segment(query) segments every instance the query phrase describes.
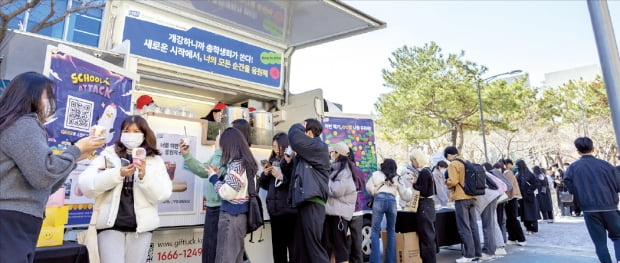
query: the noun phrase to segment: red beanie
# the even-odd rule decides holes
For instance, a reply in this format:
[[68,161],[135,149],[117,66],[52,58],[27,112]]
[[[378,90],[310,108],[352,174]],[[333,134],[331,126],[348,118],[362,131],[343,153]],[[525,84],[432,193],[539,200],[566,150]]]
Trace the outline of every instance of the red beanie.
[[142,109],[144,106],[154,102],[153,98],[151,96],[147,95],[143,95],[139,97],[136,102],[137,106],[135,107],[138,109]]

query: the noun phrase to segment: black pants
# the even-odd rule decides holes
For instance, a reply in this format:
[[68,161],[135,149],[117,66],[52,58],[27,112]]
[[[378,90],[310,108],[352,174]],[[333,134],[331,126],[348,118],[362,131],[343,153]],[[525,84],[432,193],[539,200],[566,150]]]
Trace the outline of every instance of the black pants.
[[27,262],[32,263],[35,255],[35,248],[42,225],[43,219],[20,212],[8,210],[0,210],[0,263],[10,263],[17,262],[22,263]]
[[528,221],[524,220],[523,223],[527,231],[536,232],[538,232],[538,221],[536,220],[532,221]]
[[506,202],[502,203],[498,203],[496,212],[497,216],[498,223],[500,228],[504,243],[507,241],[507,236],[506,219],[506,215],[505,208],[507,204]]
[[[587,229],[596,249],[596,253],[600,262],[608,263],[620,261],[620,211],[614,210],[615,211],[591,212],[584,212],[584,217]],[[615,260],[612,261],[607,244],[607,239],[607,235],[613,242],[615,254]]]
[[292,262],[299,263],[327,263],[330,261],[327,255],[327,253],[321,242],[324,222],[325,218],[325,206],[320,204],[308,201],[305,201],[297,207],[298,211],[294,234]]
[[323,230],[322,244],[326,251],[329,258],[333,254],[335,258],[335,263],[343,262],[347,262],[349,259],[349,253],[348,249],[346,245],[346,235],[348,228],[349,221],[346,220],[340,216],[327,215],[325,219]]
[[518,210],[518,199],[512,199],[508,201],[505,207],[506,211],[506,227],[508,234],[508,241],[514,241],[525,242],[525,237],[523,231],[519,222],[517,218]]
[[362,247],[363,237],[362,233],[363,223],[363,215],[353,216],[349,224],[349,229],[351,237],[350,256],[350,263],[363,263],[363,258]]
[[272,238],[272,250],[274,263],[289,263],[288,255],[293,252],[292,251],[293,234],[290,232],[295,228],[296,214],[284,214],[286,215],[270,216],[270,222]]
[[436,214],[434,206],[434,202],[432,198],[420,198],[419,203],[417,214],[417,233],[419,238],[420,248],[420,255],[423,263],[432,263],[436,262],[436,255],[437,251],[435,226]]
[[202,263],[211,263],[215,262],[217,243],[218,226],[220,210],[219,206],[215,207],[207,207],[205,215],[205,219],[203,236],[202,249]]
[[554,217],[553,216],[553,211],[541,211],[542,216],[544,220],[547,220],[551,219],[551,221]]

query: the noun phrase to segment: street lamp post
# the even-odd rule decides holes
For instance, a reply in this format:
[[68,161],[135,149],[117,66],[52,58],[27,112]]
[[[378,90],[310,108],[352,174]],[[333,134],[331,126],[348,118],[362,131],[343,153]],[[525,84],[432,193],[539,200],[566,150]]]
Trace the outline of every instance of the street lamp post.
[[494,79],[501,76],[517,74],[522,72],[522,70],[514,70],[512,71],[503,73],[492,76],[481,80],[478,77],[476,83],[477,88],[480,117],[482,135],[485,161],[489,163],[487,148],[484,119],[481,92],[481,82],[486,82]]

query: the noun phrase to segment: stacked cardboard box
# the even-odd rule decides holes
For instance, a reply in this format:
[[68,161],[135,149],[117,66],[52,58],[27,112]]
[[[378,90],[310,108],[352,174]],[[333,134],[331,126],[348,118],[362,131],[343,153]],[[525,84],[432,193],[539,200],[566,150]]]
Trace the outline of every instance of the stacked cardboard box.
[[[416,232],[410,232],[406,233],[396,233],[396,263],[422,263],[421,256],[420,258],[419,240]],[[381,237],[383,245],[384,255],[385,257],[385,250],[387,246],[387,234],[384,230],[381,234]]]

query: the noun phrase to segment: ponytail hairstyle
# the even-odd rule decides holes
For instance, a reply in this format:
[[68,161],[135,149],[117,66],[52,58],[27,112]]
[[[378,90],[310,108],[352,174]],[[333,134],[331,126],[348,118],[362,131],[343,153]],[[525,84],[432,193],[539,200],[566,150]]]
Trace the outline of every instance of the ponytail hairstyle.
[[383,161],[383,163],[381,163],[380,168],[383,173],[386,177],[385,182],[388,182],[392,184],[394,183],[393,180],[394,177],[397,176],[397,165],[396,163],[393,159],[389,158]]

